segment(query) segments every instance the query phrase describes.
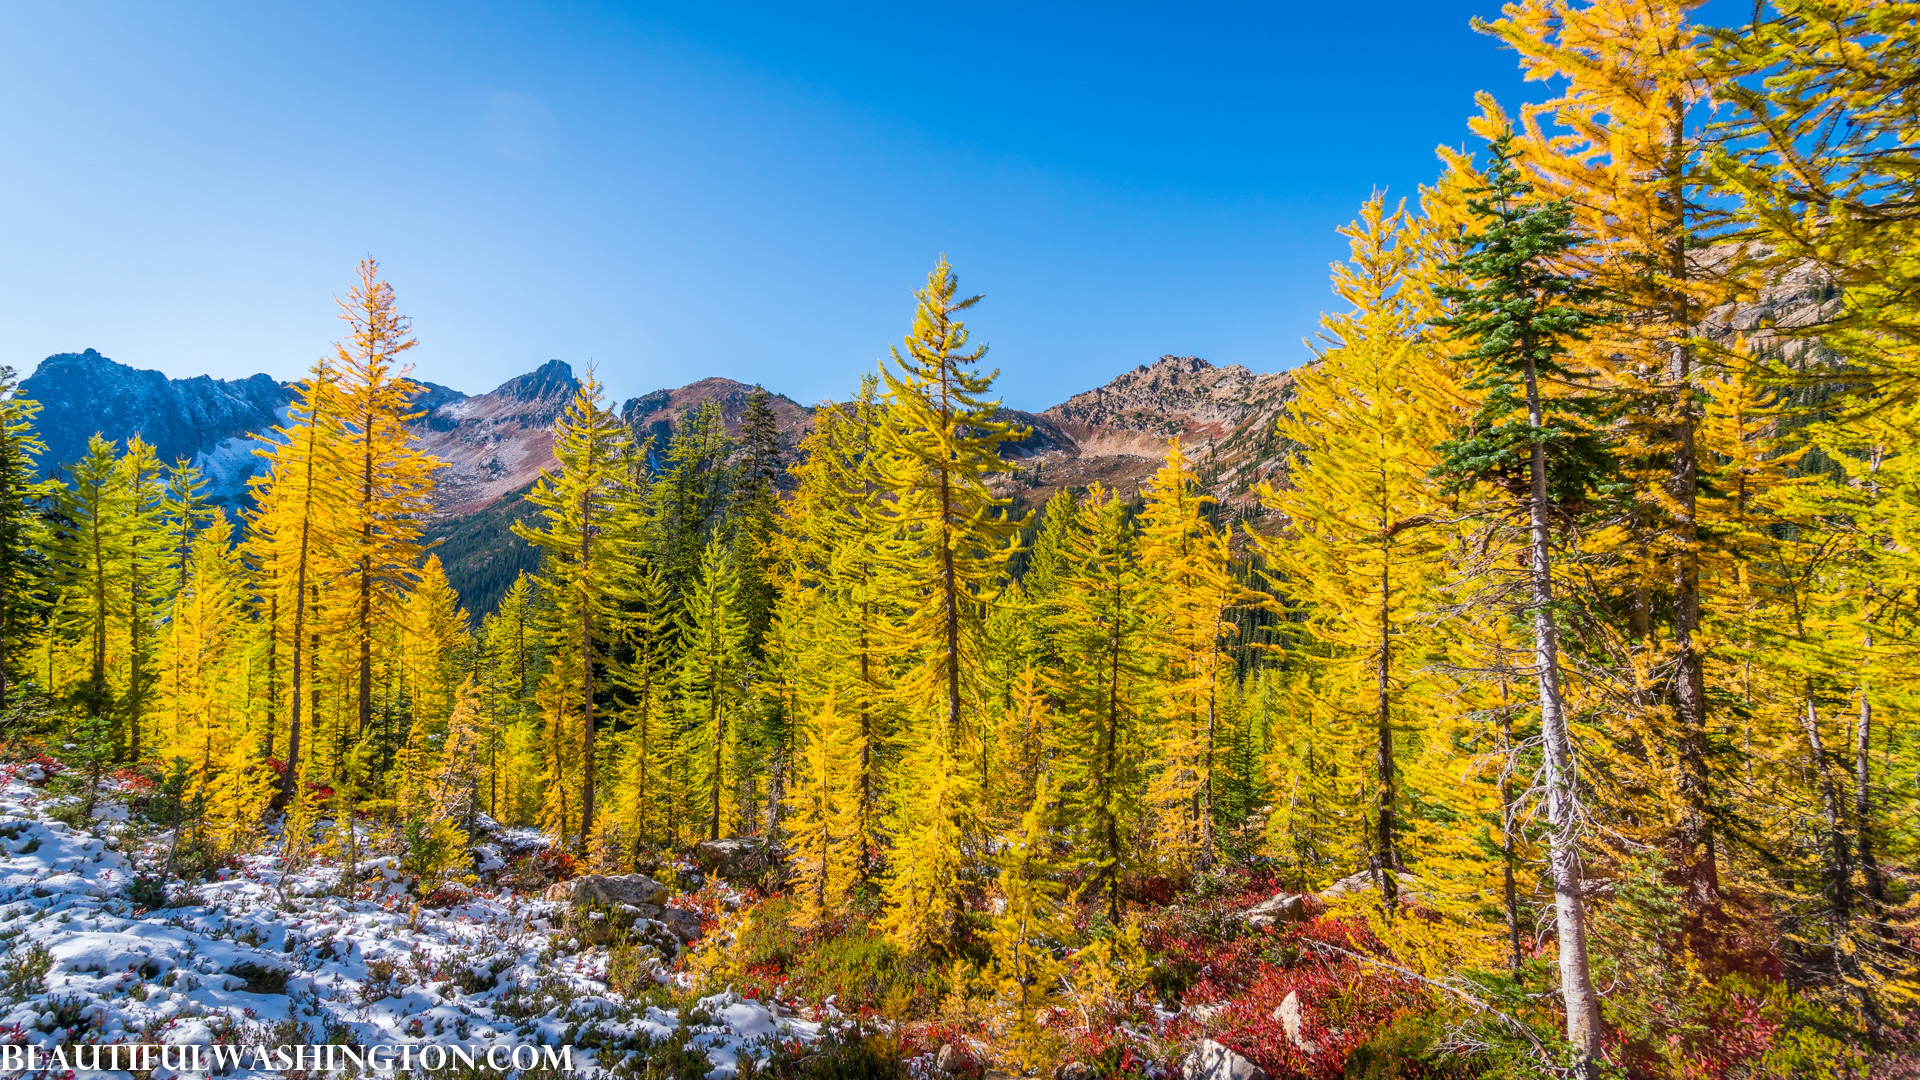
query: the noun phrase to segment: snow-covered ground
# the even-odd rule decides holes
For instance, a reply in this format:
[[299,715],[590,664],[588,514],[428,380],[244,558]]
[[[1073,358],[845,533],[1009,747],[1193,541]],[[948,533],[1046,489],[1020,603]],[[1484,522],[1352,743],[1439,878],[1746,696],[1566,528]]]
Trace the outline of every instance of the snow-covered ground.
[[[186,889],[176,884],[169,908],[139,911],[128,896],[137,870],[157,871],[165,850],[115,851],[113,821],[98,823],[96,836],[47,817],[36,788],[9,781],[0,790],[0,1047],[123,1044],[278,1046],[333,1042],[351,1045],[572,1046],[571,1061],[585,1075],[681,1037],[707,1054],[713,1080],[736,1076],[742,1053],[763,1059],[773,1040],[817,1038],[821,1024],[771,1012],[763,1004],[723,992],[676,1011],[687,984],[649,953],[627,953],[619,980],[630,996],[609,989],[609,951],[582,948],[561,929],[564,913],[556,902],[480,891],[455,908],[416,910],[390,865],[382,864],[369,899],[337,896],[339,870],[325,866],[281,875],[276,856],[248,856],[230,878]],[[260,1060],[244,1057],[232,1076],[278,1076],[249,1068]],[[131,1072],[79,1074],[131,1078]],[[178,1075],[161,1068],[153,1080]]]

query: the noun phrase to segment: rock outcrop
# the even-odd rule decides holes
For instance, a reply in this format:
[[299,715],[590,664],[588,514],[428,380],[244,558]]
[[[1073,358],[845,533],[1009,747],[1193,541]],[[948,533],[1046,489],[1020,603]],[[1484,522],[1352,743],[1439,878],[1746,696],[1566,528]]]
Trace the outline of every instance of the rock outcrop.
[[566,923],[568,929],[589,943],[606,944],[627,936],[656,946],[669,955],[702,937],[701,918],[696,912],[664,907],[670,891],[666,886],[642,874],[620,875],[587,875],[550,886],[545,894],[546,900],[568,904]]
[[1221,1044],[1210,1040],[1203,1040],[1182,1061],[1182,1080],[1267,1080],[1267,1074],[1249,1060]]
[[263,462],[251,450],[261,444],[254,438],[282,422],[294,390],[264,374],[233,382],[203,376],[174,380],[157,371],[136,369],[90,350],[48,356],[20,386],[21,394],[41,404],[35,427],[48,448],[41,458],[43,474],[52,475],[84,456],[90,438],[97,433],[119,444],[136,434],[153,445],[162,463],[189,460],[209,479],[209,495],[223,502],[237,501],[246,490],[246,483]]
[[645,905],[662,905],[668,895],[668,887],[643,874],[612,875],[587,875],[551,886],[546,893],[546,899],[566,901],[577,907],[598,906],[612,907],[620,904]]
[[1314,905],[1308,896],[1280,892],[1244,911],[1242,916],[1250,930],[1262,930],[1284,923],[1304,922],[1312,918]]
[[771,865],[766,841],[751,837],[735,837],[704,841],[697,845],[695,854],[702,871],[726,881],[737,884],[758,882]]

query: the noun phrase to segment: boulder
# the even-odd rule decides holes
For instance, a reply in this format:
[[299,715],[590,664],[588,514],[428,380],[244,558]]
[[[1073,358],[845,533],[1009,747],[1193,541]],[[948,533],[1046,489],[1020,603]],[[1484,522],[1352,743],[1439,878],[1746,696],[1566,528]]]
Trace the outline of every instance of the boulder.
[[1071,1061],[1056,1067],[1052,1073],[1052,1080],[1097,1080],[1097,1073],[1091,1066],[1079,1061]]
[[668,895],[667,887],[643,874],[613,875],[587,875],[551,886],[545,894],[546,899],[569,902],[576,907],[616,907],[623,904],[638,906],[657,906],[662,904]]
[[763,839],[748,837],[735,837],[700,842],[696,848],[696,857],[703,872],[735,884],[757,882],[769,866],[767,846]]
[[667,908],[663,910],[657,918],[680,943],[689,944],[699,940],[703,934],[700,915],[696,912],[682,909]]
[[1303,1031],[1304,1015],[1297,991],[1290,991],[1272,1013],[1272,1018],[1280,1024],[1289,1042],[1304,1053],[1313,1054],[1317,1049],[1316,1044],[1304,1038]]
[[983,1072],[979,1059],[966,1048],[952,1043],[946,1043],[941,1045],[935,1056],[934,1066],[937,1074],[952,1077],[979,1077]]
[[1281,923],[1306,922],[1313,914],[1309,911],[1308,896],[1280,892],[1274,896],[1246,910],[1242,915],[1251,930],[1267,929]]
[[1264,1071],[1250,1061],[1213,1040],[1203,1040],[1182,1060],[1182,1080],[1267,1080]]
[[[1380,884],[1375,870],[1369,869],[1357,872],[1336,882],[1316,895],[1322,903],[1329,903],[1365,893],[1379,894]],[[1394,876],[1398,902],[1419,906],[1425,906],[1424,890],[1418,877],[1403,871],[1395,871]]]

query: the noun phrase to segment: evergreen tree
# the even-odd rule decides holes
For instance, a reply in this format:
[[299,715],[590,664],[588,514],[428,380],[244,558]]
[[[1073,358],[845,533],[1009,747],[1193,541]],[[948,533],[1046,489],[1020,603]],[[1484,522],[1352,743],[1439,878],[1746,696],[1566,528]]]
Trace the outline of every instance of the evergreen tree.
[[50,496],[47,485],[37,480],[39,455],[45,453],[45,445],[32,426],[40,406],[20,393],[13,369],[0,365],[0,711],[14,704],[22,683],[31,682],[32,642],[47,605],[42,584],[48,573],[42,511]]
[[555,670],[565,666],[567,683],[541,687],[543,712],[561,685],[570,685],[579,721],[581,776],[578,843],[584,848],[592,835],[597,770],[596,657],[617,598],[613,595],[611,555],[615,537],[609,533],[625,459],[631,445],[627,429],[603,406],[600,386],[591,371],[565,412],[555,433],[554,450],[559,473],[542,475],[526,498],[542,510],[540,528],[514,522],[514,533],[543,550],[540,588],[551,597],[555,608],[553,640],[557,653]]
[[1445,294],[1457,307],[1444,324],[1470,348],[1463,355],[1474,371],[1469,385],[1485,394],[1468,431],[1444,444],[1436,473],[1460,484],[1477,481],[1508,487],[1526,511],[1528,527],[1525,615],[1530,620],[1546,770],[1543,779],[1551,828],[1549,848],[1567,1035],[1589,1074],[1597,1075],[1600,1058],[1600,1016],[1591,978],[1579,835],[1581,814],[1562,679],[1553,549],[1555,505],[1578,499],[1606,479],[1607,447],[1585,421],[1596,409],[1591,397],[1572,395],[1549,401],[1540,385],[1546,376],[1576,389],[1590,376],[1565,364],[1568,346],[1600,320],[1593,307],[1601,297],[1593,285],[1562,270],[1562,256],[1581,242],[1571,230],[1572,215],[1564,201],[1540,202],[1519,168],[1509,139],[1494,140],[1485,182],[1469,205],[1482,220],[1480,230],[1466,237],[1459,267],[1473,283]]

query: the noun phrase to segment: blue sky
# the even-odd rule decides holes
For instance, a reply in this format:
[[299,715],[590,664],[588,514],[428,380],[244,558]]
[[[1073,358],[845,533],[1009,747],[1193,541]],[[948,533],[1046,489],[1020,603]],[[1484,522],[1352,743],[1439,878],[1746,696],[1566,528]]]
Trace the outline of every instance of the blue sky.
[[1404,195],[1436,174],[1435,144],[1463,142],[1476,89],[1515,103],[1526,93],[1510,55],[1466,25],[1497,3],[1427,0],[1409,3],[836,5],[615,4],[12,4],[0,10],[0,360],[27,371],[48,353],[94,347],[122,362],[182,375],[295,377],[337,336],[332,304],[363,254],[380,258],[417,330],[416,375],[477,393],[551,358],[596,365],[616,400],[717,373],[807,400],[844,395],[909,325],[912,291],[944,251],[969,291],[987,294],[969,323],[990,348],[1008,404],[1037,410],[1167,352],[1270,371],[1295,365],[1327,299],[1326,265],[1345,250],[1335,230],[1376,185]]

